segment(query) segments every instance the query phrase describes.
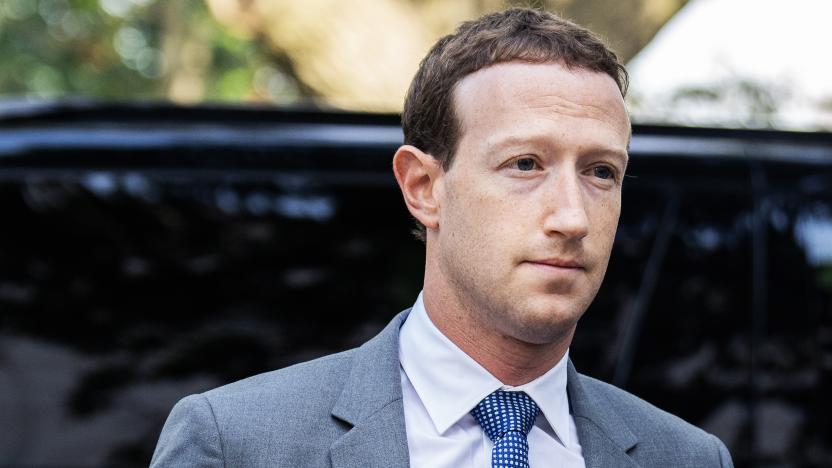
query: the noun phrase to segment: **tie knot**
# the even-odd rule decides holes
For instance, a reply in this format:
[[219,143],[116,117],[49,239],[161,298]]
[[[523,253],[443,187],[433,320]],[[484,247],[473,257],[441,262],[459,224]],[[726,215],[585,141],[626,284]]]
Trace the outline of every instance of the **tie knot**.
[[539,412],[539,408],[535,403],[526,393],[517,391],[506,391],[498,390],[484,398],[471,412],[474,417],[492,441],[496,443],[509,431],[519,432],[525,438],[531,429]]

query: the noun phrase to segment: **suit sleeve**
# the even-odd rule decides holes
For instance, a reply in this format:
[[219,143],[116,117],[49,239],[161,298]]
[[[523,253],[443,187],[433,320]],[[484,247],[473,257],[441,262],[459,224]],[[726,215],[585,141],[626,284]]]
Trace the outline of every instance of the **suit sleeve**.
[[224,460],[222,449],[222,443],[214,414],[210,404],[204,395],[191,395],[181,400],[175,405],[167,419],[162,431],[150,464],[151,468],[174,467],[224,467]]
[[718,451],[720,463],[720,467],[725,468],[734,468],[731,456],[727,448],[723,442],[718,438],[716,436],[710,435]]

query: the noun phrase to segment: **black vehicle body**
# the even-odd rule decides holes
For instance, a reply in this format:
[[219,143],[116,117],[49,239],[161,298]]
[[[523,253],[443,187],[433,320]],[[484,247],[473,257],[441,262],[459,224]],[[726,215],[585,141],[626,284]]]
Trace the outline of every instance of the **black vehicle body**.
[[[411,305],[421,286],[424,254],[391,173],[391,156],[402,139],[397,116],[288,111],[264,108],[178,107],[162,104],[135,105],[27,104],[0,112],[0,466],[146,466],[169,408],[178,398],[251,375],[354,346],[373,335],[397,312]],[[570,352],[578,370],[616,384],[722,438],[739,466],[832,466],[832,214],[832,134],[635,126],[623,199],[623,211],[607,276],[598,296],[582,320]]]

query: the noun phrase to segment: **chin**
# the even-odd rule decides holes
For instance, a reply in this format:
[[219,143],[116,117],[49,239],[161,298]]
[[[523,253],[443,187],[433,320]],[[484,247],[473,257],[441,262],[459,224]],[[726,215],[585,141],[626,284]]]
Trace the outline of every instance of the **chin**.
[[510,326],[514,330],[511,334],[522,341],[535,344],[547,344],[562,340],[566,337],[570,336],[587,307],[583,305],[583,301],[570,300],[566,298],[548,295],[541,298],[529,301],[514,310]]

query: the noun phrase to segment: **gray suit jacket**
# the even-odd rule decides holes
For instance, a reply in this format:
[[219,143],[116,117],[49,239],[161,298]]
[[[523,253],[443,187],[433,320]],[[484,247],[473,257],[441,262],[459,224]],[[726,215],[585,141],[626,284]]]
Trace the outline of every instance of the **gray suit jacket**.
[[[403,408],[398,351],[399,329],[407,314],[406,310],[397,316],[380,334],[358,348],[280,370],[259,375],[200,394],[186,397],[174,407],[163,429],[151,463],[152,467],[283,467],[381,468],[407,467],[409,463]],[[731,458],[725,446],[715,437],[617,388],[578,373],[570,361],[568,368],[568,395],[587,467],[732,467]]]

